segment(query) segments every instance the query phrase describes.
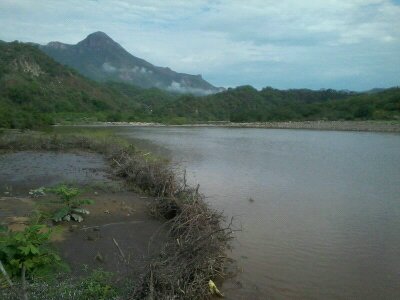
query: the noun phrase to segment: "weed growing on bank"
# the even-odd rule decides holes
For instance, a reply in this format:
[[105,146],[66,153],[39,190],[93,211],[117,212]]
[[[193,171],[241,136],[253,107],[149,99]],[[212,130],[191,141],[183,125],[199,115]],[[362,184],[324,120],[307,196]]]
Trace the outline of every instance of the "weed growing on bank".
[[60,185],[60,186],[47,190],[59,196],[62,202],[63,207],[57,210],[54,214],[52,219],[56,222],[67,221],[72,221],[83,222],[83,215],[88,215],[90,212],[86,209],[82,208],[83,205],[93,204],[93,201],[89,199],[78,199],[77,196],[82,192],[77,188],[69,187],[65,185]]

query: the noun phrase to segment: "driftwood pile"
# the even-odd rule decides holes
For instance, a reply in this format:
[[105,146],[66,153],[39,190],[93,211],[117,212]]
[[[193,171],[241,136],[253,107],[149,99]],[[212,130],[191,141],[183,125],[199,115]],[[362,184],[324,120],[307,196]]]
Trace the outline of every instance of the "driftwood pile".
[[199,193],[199,186],[193,188],[187,185],[185,175],[179,176],[168,164],[154,160],[143,160],[140,156],[123,149],[112,156],[113,166],[117,175],[125,178],[129,184],[155,197],[154,201],[150,206],[150,211],[153,216],[167,220],[165,224],[168,232],[168,239],[159,255],[153,258],[146,273],[132,295],[132,299],[142,299],[146,297],[150,299],[205,299],[212,295],[208,285],[210,279],[224,279],[224,269],[227,259],[225,254],[228,243],[232,236],[231,223],[222,228],[225,222],[223,215],[211,209],[204,200],[203,195]]

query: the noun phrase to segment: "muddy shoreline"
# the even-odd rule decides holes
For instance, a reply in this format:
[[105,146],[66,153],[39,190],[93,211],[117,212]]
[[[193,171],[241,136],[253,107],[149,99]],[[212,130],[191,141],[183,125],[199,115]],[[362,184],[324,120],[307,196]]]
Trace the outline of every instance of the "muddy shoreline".
[[207,283],[212,279],[220,285],[224,278],[227,265],[231,262],[226,253],[229,241],[234,237],[231,224],[225,226],[223,214],[210,208],[197,188],[187,185],[185,179],[165,161],[154,158],[115,136],[86,134],[52,134],[37,132],[9,132],[0,135],[0,175],[3,196],[0,204],[5,213],[0,219],[0,224],[23,231],[32,219],[48,226],[52,225],[51,215],[63,204],[51,199],[36,199],[32,190],[59,183],[71,182],[82,190],[82,196],[95,200],[95,204],[84,203],[83,208],[91,212],[80,224],[61,224],[63,234],[61,240],[53,243],[59,250],[62,258],[70,265],[72,277],[78,278],[82,268],[95,270],[99,265],[112,272],[114,280],[119,281],[119,274],[125,282],[129,277],[129,288],[120,292],[129,294],[129,299],[208,299],[213,293]]
[[[173,125],[158,123],[134,122],[102,122],[87,124],[77,124],[71,126],[127,126],[150,127],[212,127],[235,128],[254,128],[277,129],[292,129],[315,130],[340,131],[355,131],[378,132],[400,132],[400,121],[288,121],[286,122],[257,122],[253,123],[245,122],[241,123],[221,122],[214,122],[193,124]],[[55,125],[59,127],[63,125]]]
[[[50,187],[67,183],[80,188],[82,192],[82,197],[93,200],[95,204],[85,207],[91,212],[82,223],[75,223],[47,224],[51,227],[58,225],[59,231],[53,243],[63,259],[69,266],[71,270],[70,275],[77,276],[85,275],[88,270],[94,270],[98,268],[123,276],[128,275],[137,280],[144,269],[149,258],[148,247],[152,237],[159,229],[163,223],[150,217],[147,210],[147,206],[152,199],[127,190],[119,180],[111,176],[111,172],[104,158],[99,154],[80,151],[65,151],[61,152],[43,151],[18,151],[0,155],[0,223],[4,223],[14,230],[21,230],[29,225],[29,217],[37,210],[45,211],[57,205],[56,196],[51,194],[40,197],[33,197],[29,195],[29,191],[43,186]],[[129,263],[121,260],[120,254],[112,239],[117,241],[129,259]],[[155,251],[160,250],[162,243],[152,243]],[[157,240],[162,241],[162,235]],[[85,272],[82,266],[86,266]]]

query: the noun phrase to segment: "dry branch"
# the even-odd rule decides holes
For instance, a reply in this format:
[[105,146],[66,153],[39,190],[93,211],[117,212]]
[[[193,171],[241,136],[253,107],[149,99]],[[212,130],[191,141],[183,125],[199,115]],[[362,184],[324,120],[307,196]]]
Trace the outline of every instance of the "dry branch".
[[4,267],[1,261],[0,262],[0,271],[3,275],[5,278],[7,282],[10,286],[11,287],[13,287],[13,284]]
[[116,247],[118,248],[119,252],[125,263],[127,263],[126,257],[125,256],[122,250],[119,245],[115,239],[114,237],[113,240],[113,241]]

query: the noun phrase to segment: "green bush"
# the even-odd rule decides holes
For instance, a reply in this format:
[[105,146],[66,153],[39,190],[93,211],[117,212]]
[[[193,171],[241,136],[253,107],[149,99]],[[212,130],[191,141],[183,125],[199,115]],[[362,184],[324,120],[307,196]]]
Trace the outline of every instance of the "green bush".
[[39,273],[55,263],[60,262],[59,256],[49,249],[48,245],[51,234],[51,230],[46,225],[32,225],[19,232],[14,232],[7,230],[3,230],[0,234],[0,258],[10,276],[19,276],[24,266],[27,273]]
[[85,300],[106,300],[111,299],[117,295],[116,289],[112,285],[110,282],[113,274],[111,273],[100,270],[94,270],[91,276],[82,281],[78,289],[82,291],[80,299]]

